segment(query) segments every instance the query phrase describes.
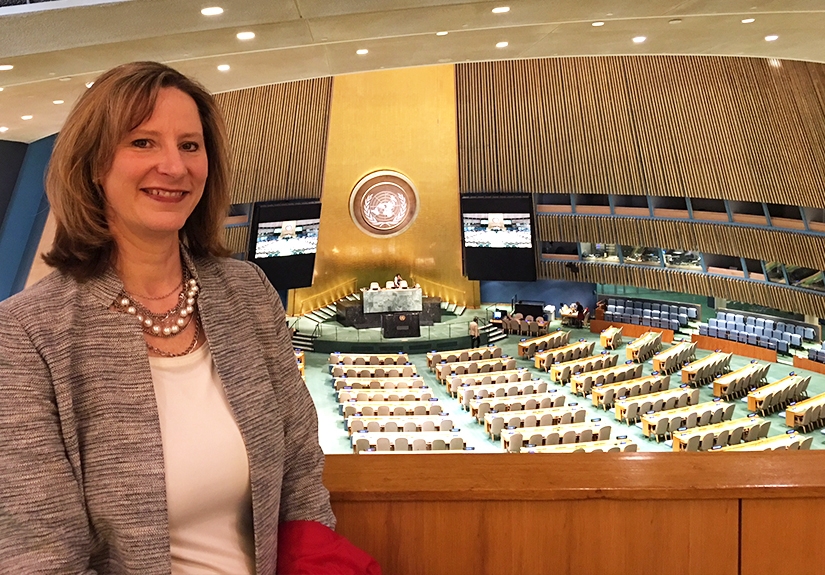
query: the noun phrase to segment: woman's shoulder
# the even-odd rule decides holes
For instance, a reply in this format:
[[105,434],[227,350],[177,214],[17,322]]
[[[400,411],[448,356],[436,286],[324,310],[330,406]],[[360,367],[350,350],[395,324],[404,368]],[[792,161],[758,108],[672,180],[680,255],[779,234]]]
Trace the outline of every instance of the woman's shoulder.
[[65,307],[68,301],[72,300],[77,291],[79,284],[71,277],[58,271],[54,271],[28,288],[0,302],[0,313],[12,315],[21,319],[34,316],[42,316],[45,312],[59,310]]

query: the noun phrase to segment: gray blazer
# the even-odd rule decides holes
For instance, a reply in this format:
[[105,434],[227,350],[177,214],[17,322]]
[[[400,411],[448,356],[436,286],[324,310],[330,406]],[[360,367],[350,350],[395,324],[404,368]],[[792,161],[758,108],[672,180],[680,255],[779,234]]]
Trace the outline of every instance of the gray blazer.
[[[121,574],[170,574],[170,548],[167,518],[163,456],[158,415],[146,346],[135,318],[108,309],[123,286],[112,271],[99,278],[81,284],[57,271],[29,289],[0,303],[0,573]],[[279,296],[256,266],[235,260],[206,258],[193,262],[202,289],[199,299],[201,318],[217,368],[246,446],[250,470],[257,574],[275,574],[279,522],[300,519],[320,521],[333,529],[335,520],[322,482],[323,454],[318,444],[317,415],[294,360]]]

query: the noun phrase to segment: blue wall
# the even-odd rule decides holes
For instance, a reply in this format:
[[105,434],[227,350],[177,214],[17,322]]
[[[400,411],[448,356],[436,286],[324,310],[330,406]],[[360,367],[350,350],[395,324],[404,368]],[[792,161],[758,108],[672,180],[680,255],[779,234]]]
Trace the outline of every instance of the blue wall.
[[0,229],[0,301],[23,289],[48,215],[48,203],[45,197],[44,184],[44,177],[51,154],[55,136],[50,136],[28,145],[7,210]]
[[15,188],[25,155],[26,150],[28,146],[24,143],[7,141],[0,141],[0,226],[2,226],[2,222]]
[[561,302],[570,303],[578,301],[593,311],[596,301],[595,292],[596,284],[590,283],[571,282],[556,280],[539,280],[530,282],[480,281],[481,302],[486,303],[500,303],[509,302],[515,297],[517,301],[522,300],[540,301],[558,307]]

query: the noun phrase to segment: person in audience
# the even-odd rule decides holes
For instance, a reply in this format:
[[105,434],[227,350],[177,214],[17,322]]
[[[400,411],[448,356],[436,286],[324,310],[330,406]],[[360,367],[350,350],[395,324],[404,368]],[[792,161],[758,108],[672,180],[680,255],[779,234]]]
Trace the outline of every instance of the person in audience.
[[324,457],[318,442],[317,415],[295,362],[280,298],[259,267],[229,258],[221,237],[230,199],[226,133],[219,108],[202,86],[163,64],[146,62],[121,65],[103,74],[78,100],[57,138],[45,184],[57,227],[53,246],[44,258],[56,271],[31,288],[0,303],[0,482],[2,493],[0,564],[5,573],[203,573],[380,573],[375,561],[334,534],[335,520],[322,479]]
[[577,327],[582,327],[584,322],[585,308],[581,303],[577,301],[574,308],[577,314],[576,319],[576,323]]
[[471,338],[471,347],[475,348],[480,347],[480,341],[479,318],[475,316],[472,321],[469,322],[468,326],[469,334]]
[[400,288],[402,284],[403,279],[401,275],[402,274],[396,274],[393,281],[393,286],[396,288]]

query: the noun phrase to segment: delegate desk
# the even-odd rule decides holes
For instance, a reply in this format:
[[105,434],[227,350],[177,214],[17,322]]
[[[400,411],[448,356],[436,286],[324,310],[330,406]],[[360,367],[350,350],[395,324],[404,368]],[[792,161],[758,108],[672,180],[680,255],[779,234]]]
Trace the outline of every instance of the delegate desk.
[[[485,359],[498,358],[502,356],[502,349],[492,344],[484,347],[445,351],[433,351],[426,354],[428,368],[434,372],[434,366],[439,364],[443,361],[450,363],[461,361],[475,361]],[[466,360],[461,358],[466,356]]]
[[624,364],[622,365],[609,367],[592,371],[587,371],[571,376],[571,390],[576,394],[580,394],[586,379],[591,377],[591,382],[595,384],[596,379],[601,376],[605,378],[612,374],[615,378],[608,385],[615,383],[622,383],[627,384],[626,379],[640,378],[643,366],[639,364]]
[[701,438],[710,433],[714,434],[714,443],[718,440],[718,435],[724,431],[732,432],[735,428],[743,427],[743,440],[747,441],[748,433],[756,426],[760,426],[766,420],[756,417],[746,417],[698,427],[683,431],[674,431],[672,434],[674,452],[686,451],[688,442],[691,437],[698,436]]
[[335,365],[331,367],[332,376],[336,379],[345,375],[350,378],[381,378],[414,377],[418,375],[415,365],[391,366],[357,365],[349,366],[339,365]]
[[725,398],[733,392],[739,391],[740,383],[756,374],[762,371],[766,367],[770,367],[763,364],[751,363],[741,368],[721,376],[714,379],[713,384],[713,396],[721,398]]
[[[484,422],[485,430],[493,440],[503,428],[505,423],[510,427],[530,429],[530,427],[559,425],[563,423],[562,419],[569,414],[570,421],[567,423],[584,423],[586,416],[586,410],[580,406],[567,406],[527,410],[515,410],[495,413],[489,412],[484,415]],[[534,417],[535,425],[525,425],[528,417]],[[513,424],[513,419],[518,419],[518,425]],[[499,419],[499,427],[493,424]]]
[[[661,399],[663,407],[670,398],[679,399],[683,394],[687,394],[691,402],[690,395],[692,391],[686,388],[678,388],[668,389],[669,380],[665,379],[664,382],[665,388],[660,391],[618,400],[615,401],[615,416],[617,420],[622,420],[625,418],[627,409],[630,404],[636,401],[640,406],[640,413],[646,413],[641,411],[641,405],[649,402],[651,405],[651,409],[655,409],[655,404]],[[662,409],[656,410],[661,411]]]
[[[471,416],[480,421],[486,411],[482,412],[481,407],[486,404],[487,407],[497,407],[500,414],[510,410],[511,407],[518,406],[514,411],[522,411],[525,403],[530,400],[534,400],[541,406],[542,402],[546,406],[548,401],[552,402],[553,407],[559,407],[563,406],[566,400],[566,396],[557,390],[552,390],[547,392],[521,395],[497,397],[479,398],[474,398],[470,400],[469,409]],[[574,402],[570,404],[570,406],[578,405]]]
[[790,375],[773,383],[761,387],[753,391],[748,394],[748,409],[752,412],[758,412],[763,410],[763,402],[769,395],[773,396],[788,389],[798,385],[806,379],[810,379],[810,375],[806,378],[798,375]]
[[482,373],[491,373],[501,371],[510,371],[516,369],[516,359],[503,356],[500,358],[495,358],[484,360],[468,361],[464,362],[442,363],[435,365],[436,378],[444,384],[451,375],[458,375]]
[[[407,450],[413,450],[415,440],[422,440],[426,443],[427,449],[433,449],[433,441],[440,440],[444,442],[444,449],[464,450],[465,442],[460,433],[456,432],[444,432],[440,431],[426,432],[414,432],[410,433],[400,432],[362,432],[354,433],[351,437],[351,442],[354,454],[360,452],[358,442],[366,442],[370,448],[377,448],[379,439],[387,439],[394,451],[397,439],[402,438],[407,440]],[[460,445],[453,441],[457,439]]]
[[[595,440],[609,440],[612,429],[610,424],[603,425],[599,422],[591,421],[589,422],[565,424],[549,426],[541,426],[513,429],[504,429],[501,433],[502,448],[506,451],[510,451],[514,436],[519,436],[523,442],[525,435],[531,438],[536,435],[542,435],[542,444],[547,444],[549,436],[551,445],[564,442],[564,436],[570,432],[574,432],[577,444]],[[586,436],[588,431],[590,438],[582,437],[583,432]],[[518,444],[519,451],[522,445]],[[570,445],[574,442],[566,442]]]
[[561,363],[557,363],[553,364],[550,370],[550,374],[551,380],[564,385],[571,376],[571,373],[579,372],[592,373],[593,368],[601,370],[605,366],[609,368],[614,366],[618,360],[618,355],[612,355],[598,354],[600,355],[589,356]]
[[786,426],[793,428],[798,428],[802,426],[805,413],[816,406],[825,405],[825,393],[823,393],[792,405],[785,408],[786,418]]
[[338,402],[341,403],[347,402],[354,398],[358,401],[425,401],[433,397],[432,392],[427,386],[419,388],[405,389],[400,390],[396,389],[392,390],[374,389],[348,390],[346,389],[338,391]]
[[628,344],[626,347],[626,359],[635,361],[639,361],[641,355],[641,361],[645,361],[648,358],[641,354],[647,347],[653,351],[657,351],[661,348],[662,340],[662,336],[661,332],[653,331],[648,331]]
[[635,452],[638,448],[638,444],[631,440],[627,439],[617,439],[613,440],[595,441],[580,443],[534,446],[530,447],[522,447],[520,453],[562,453],[585,452],[589,453],[598,452]]
[[[641,416],[642,432],[645,437],[650,437],[654,434],[658,421],[665,417],[669,420],[679,416],[683,421],[683,426],[693,430],[694,426],[688,427],[684,421],[693,413],[697,414],[697,421],[701,414],[708,411],[712,413],[720,409],[723,411],[732,404],[711,401],[692,405],[690,403],[691,399],[688,395],[688,405],[684,407],[660,411],[650,414],[645,414]],[[709,426],[702,426],[703,429]]]
[[532,338],[519,342],[518,347],[518,355],[524,357],[527,353],[531,344],[535,344],[537,350],[540,346],[543,349],[552,349],[564,345],[569,341],[570,333],[558,330],[542,336]]
[[[533,379],[532,374],[527,368],[520,367],[514,370],[509,370],[485,373],[483,374],[477,373],[451,377],[448,383],[448,391],[452,397],[458,397],[459,393],[463,387],[480,385],[487,385],[495,383],[504,384],[508,382],[515,382]],[[535,381],[540,381],[536,377]]]
[[622,344],[622,327],[616,327],[611,325],[611,326],[601,331],[600,336],[600,344],[605,349],[612,349],[614,350]]
[[[543,369],[548,361],[552,364],[559,362],[568,362],[574,359],[578,359],[582,354],[590,356],[595,348],[595,342],[579,341],[565,346],[546,350],[536,353],[534,357],[534,364],[537,369]],[[545,371],[550,371],[546,368]]]
[[[655,375],[657,376],[647,376],[615,382],[610,384],[605,384],[591,388],[591,399],[594,407],[602,407],[604,400],[604,396],[607,391],[612,389],[615,393],[616,402],[624,394],[625,398],[632,397],[641,397],[641,388],[645,383],[650,384],[651,389],[657,390],[669,387],[669,377],[665,376]],[[660,381],[667,377],[668,380],[662,388]],[[624,387],[627,393],[623,394],[618,393]],[[633,393],[633,389],[638,387],[637,393]]]
[[[385,428],[388,423],[395,423],[398,431],[408,432],[421,431],[427,431],[423,429],[428,423],[432,423],[434,430],[449,431],[454,428],[453,420],[448,413],[444,413],[436,415],[374,416],[353,416],[345,419],[345,425],[350,435],[364,429],[368,429],[370,423],[377,423],[380,427],[382,432],[390,433]],[[414,425],[416,429],[404,429],[405,426]]]
[[336,390],[347,389],[386,389],[384,390],[396,389],[403,390],[409,388],[420,388],[424,386],[424,382],[423,378],[419,376],[413,377],[401,377],[388,379],[382,378],[374,378],[368,377],[364,378],[356,377],[338,377],[333,380],[333,386]]
[[660,352],[653,357],[653,370],[663,373],[665,372],[665,364],[674,356],[678,356],[681,354],[686,352],[691,347],[692,343],[690,342],[682,342],[673,346],[672,346],[665,350]]
[[693,362],[683,367],[681,371],[683,383],[691,384],[695,381],[698,374],[703,368],[714,366],[718,368],[725,369],[730,361],[732,354],[724,352],[714,352],[703,358]]
[[389,354],[383,353],[374,353],[370,354],[334,352],[330,354],[328,361],[331,370],[333,365],[339,364],[344,365],[404,365],[410,361],[408,354],[402,352]]
[[[339,405],[342,414],[346,417],[351,417],[357,414],[368,415],[404,415],[408,414],[421,415],[429,414],[433,415],[442,413],[442,407],[438,402],[437,398],[432,398],[427,401],[397,401],[391,402],[387,401],[369,402],[350,401]],[[368,413],[363,413],[366,407]]]
[[773,436],[735,445],[730,445],[722,447],[719,451],[756,451],[779,450],[788,450],[792,444],[800,444],[800,449],[810,449],[810,444],[813,438],[802,435],[794,431],[790,431],[781,435]]

